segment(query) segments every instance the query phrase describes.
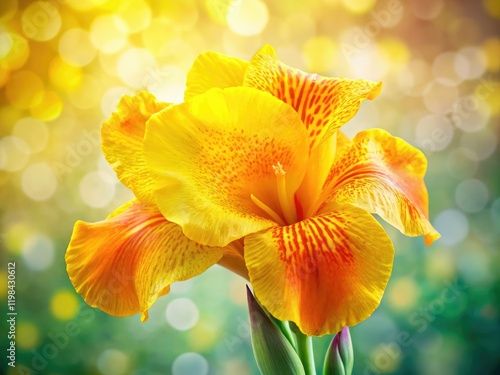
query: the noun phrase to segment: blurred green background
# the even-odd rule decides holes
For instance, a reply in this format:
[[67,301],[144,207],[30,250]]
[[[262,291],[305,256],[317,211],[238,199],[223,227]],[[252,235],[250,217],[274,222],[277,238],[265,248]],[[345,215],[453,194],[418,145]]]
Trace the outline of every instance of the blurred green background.
[[[132,196],[119,182],[100,152],[99,125],[110,116],[121,95],[147,89],[163,101],[182,102],[186,74],[197,54],[210,50],[248,59],[265,43],[274,45],[281,60],[297,68],[326,75],[382,80],[385,88],[374,102],[364,102],[357,116],[343,128],[351,136],[363,128],[381,127],[422,149],[430,162],[426,179],[430,193],[430,218],[443,237],[428,249],[421,238],[406,238],[388,227],[397,250],[394,271],[381,305],[371,318],[351,329],[356,355],[355,374],[500,374],[499,281],[500,203],[499,184],[500,44],[499,33],[500,2],[493,0],[474,1],[430,0],[351,1],[343,0],[287,1],[236,0],[160,1],[71,0],[29,1],[2,0],[0,6],[0,118],[1,263],[0,274],[2,371],[8,374],[171,374],[175,375],[258,374],[249,339],[244,281],[217,266],[196,279],[173,285],[171,294],[160,299],[151,310],[149,322],[141,325],[139,317],[115,318],[87,306],[72,288],[65,271],[64,254],[75,220],[98,221]],[[7,367],[7,262],[16,262],[17,368]],[[331,336],[315,340],[318,369]]]

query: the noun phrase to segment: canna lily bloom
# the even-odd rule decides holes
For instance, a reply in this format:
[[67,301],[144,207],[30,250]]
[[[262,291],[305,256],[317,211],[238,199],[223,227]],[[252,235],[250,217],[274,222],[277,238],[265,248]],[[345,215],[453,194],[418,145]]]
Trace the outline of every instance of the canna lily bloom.
[[[153,182],[146,167],[142,149],[142,141],[147,120],[153,114],[171,106],[170,104],[158,102],[151,94],[144,92],[133,97],[123,96],[118,105],[118,109],[102,127],[102,148],[106,158],[122,183],[132,190],[136,198],[124,204],[109,215],[106,220],[96,223],[76,222],[66,254],[67,271],[74,286],[88,304],[114,316],[126,316],[142,312],[141,321],[148,320],[148,310],[158,297],[168,293],[172,282],[187,280],[203,272],[217,262],[232,262],[235,257],[241,257],[233,245],[225,248],[204,246],[186,238],[179,226],[166,220],[158,210],[152,188]],[[245,268],[242,275],[246,276]]]
[[386,233],[370,213],[376,213],[409,237],[423,235],[428,246],[439,236],[428,220],[428,196],[423,179],[426,168],[426,157],[417,149],[379,129],[361,132],[351,141],[338,129],[355,115],[362,100],[376,98],[382,85],[369,81],[328,78],[305,73],[281,63],[271,47],[265,46],[248,62],[215,53],[202,54],[195,62],[188,76],[184,103],[177,105],[158,103],[147,93],[121,100],[118,111],[102,126],[103,152],[121,181],[132,190],[137,198],[115,211],[104,221],[92,224],[77,221],[66,257],[69,275],[76,289],[90,305],[119,316],[141,312],[143,320],[147,318],[147,311],[158,297],[168,293],[170,283],[196,276],[212,265],[218,263],[248,278],[260,303],[278,320],[295,322],[302,332],[310,336],[338,332],[344,326],[351,326],[367,318],[379,304],[392,269],[393,246]]

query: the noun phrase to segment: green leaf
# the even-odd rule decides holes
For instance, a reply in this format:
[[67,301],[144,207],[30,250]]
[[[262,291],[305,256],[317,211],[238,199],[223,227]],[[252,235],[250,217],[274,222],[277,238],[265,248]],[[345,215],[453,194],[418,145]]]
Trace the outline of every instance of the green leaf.
[[323,375],[351,375],[353,369],[354,357],[352,343],[350,335],[349,328],[346,326],[334,337],[327,351],[324,364]]
[[305,371],[301,362],[293,347],[277,326],[273,322],[256,300],[247,286],[247,296],[250,314],[251,332],[252,343],[255,357],[258,367],[263,375],[305,375]]

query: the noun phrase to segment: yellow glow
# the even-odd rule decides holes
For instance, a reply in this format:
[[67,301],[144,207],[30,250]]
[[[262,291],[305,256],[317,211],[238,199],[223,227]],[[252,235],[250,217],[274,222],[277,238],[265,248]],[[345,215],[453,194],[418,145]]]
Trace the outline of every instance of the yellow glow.
[[229,0],[225,1],[215,0],[206,0],[205,5],[207,12],[211,18],[215,21],[220,24],[226,24],[226,20],[228,13],[233,11],[237,7],[241,0]]
[[6,136],[0,139],[0,170],[4,170],[9,172],[13,172],[21,170],[25,166],[29,159],[30,153],[30,149],[26,142],[22,139],[18,137],[14,136]]
[[[80,67],[88,65],[95,57],[96,53],[96,49],[91,42],[89,34],[85,29],[74,28],[73,29],[67,30],[61,37],[59,41],[59,51],[61,58],[69,64]],[[78,45],[78,49],[74,47]]]
[[25,350],[30,350],[37,347],[40,338],[39,331],[35,325],[29,322],[22,321],[18,323],[16,336],[17,344],[19,347]]
[[259,34],[263,31],[267,24],[269,19],[269,14],[267,6],[265,3],[259,0],[241,0],[227,15],[227,20],[229,28],[235,33],[242,36],[249,36]]
[[0,66],[0,88],[4,86],[7,82],[10,76],[10,74],[9,70],[5,69]]
[[36,1],[28,6],[24,11],[21,18],[21,26],[24,35],[30,39],[41,41],[46,41],[55,37],[61,29],[61,17],[59,13],[58,8],[48,1]]
[[325,36],[314,36],[307,41],[304,46],[303,52],[306,65],[308,71],[319,73],[324,73],[332,69],[336,59],[338,58],[338,49],[334,42],[329,38]]
[[[2,299],[7,296],[8,286],[9,285],[5,282],[1,283],[0,284],[0,298],[2,298]],[[7,276],[7,272],[2,270],[1,272],[0,270],[0,279],[3,280],[7,280],[8,274]]]
[[49,75],[51,82],[54,86],[67,92],[73,91],[79,87],[81,83],[82,79],[82,71],[80,67],[73,66],[68,64],[59,57],[55,57],[52,61],[49,67]]
[[24,140],[28,145],[32,153],[36,153],[41,151],[45,149],[47,142],[49,138],[49,132],[48,128],[44,122],[33,118],[24,118],[16,122],[12,131],[12,134]]
[[453,255],[449,252],[445,251],[441,251],[430,254],[426,262],[425,269],[427,278],[438,282],[444,279],[450,280],[455,278],[457,273],[456,264],[453,259]]
[[[78,11],[82,11],[82,12],[90,10],[97,7],[105,7],[108,2],[109,4],[110,0],[87,0],[83,1],[77,0],[69,0],[67,3],[69,6]],[[118,1],[112,1],[115,3]]]
[[390,287],[387,292],[387,297],[389,302],[394,309],[401,310],[405,310],[410,308],[414,306],[417,302],[420,291],[414,280],[412,278],[402,277],[394,281]]
[[16,255],[20,255],[22,250],[24,241],[30,236],[32,235],[33,231],[26,223],[16,222],[6,226],[5,231],[4,244],[6,249],[12,254]]
[[11,104],[17,108],[22,109],[27,109],[40,103],[43,97],[44,89],[43,81],[34,73],[30,71],[21,71],[12,75],[6,86],[6,95]]
[[486,100],[491,111],[491,116],[496,116],[500,114],[500,104],[499,106],[500,100],[500,92],[499,90],[495,90],[491,92],[491,94]]
[[1,28],[0,29],[0,59],[4,58],[8,54],[12,47],[12,40],[11,36],[5,29]]
[[372,363],[381,364],[377,368],[379,373],[393,373],[399,366],[403,357],[402,355],[392,355],[387,353],[389,349],[384,345],[388,344],[379,344],[371,353],[370,358]]
[[97,79],[90,75],[82,75],[82,82],[78,89],[68,93],[68,97],[72,105],[78,108],[83,109],[90,109],[95,107],[99,105],[101,97],[103,93],[104,89],[99,83]]
[[13,18],[17,12],[18,5],[18,1],[16,0],[4,0],[0,1],[0,21],[4,22],[9,20]]
[[115,53],[110,54],[102,53],[102,52],[98,54],[98,58],[99,64],[104,73],[112,77],[117,77],[118,75],[117,71],[118,61],[123,53],[124,52],[120,51]]
[[198,8],[196,2],[193,0],[186,0],[182,1],[168,1],[163,3],[161,8],[159,12],[159,15],[168,19],[174,28],[181,30],[187,30],[195,26],[198,20],[199,14]]
[[500,70],[500,38],[488,38],[482,45],[482,49],[487,61],[486,66],[487,70],[491,72],[496,72]]
[[212,347],[220,338],[220,329],[215,321],[208,324],[205,322],[196,325],[189,331],[188,336],[189,343],[191,348],[196,351],[203,351],[208,349]]
[[151,21],[151,10],[146,2],[139,0],[131,0],[124,3],[120,7],[116,13],[116,16],[123,22],[117,22],[116,25],[122,32],[132,34],[143,30],[147,28]]
[[59,96],[55,92],[51,91],[46,91],[43,96],[41,102],[31,108],[31,114],[36,118],[45,121],[53,120],[59,116],[63,108],[63,104]]
[[118,51],[126,45],[127,41],[127,35],[122,31],[127,28],[124,22],[121,18],[111,15],[103,15],[96,18],[93,22],[90,28],[90,35],[93,45],[100,51],[104,53],[113,53]]
[[342,3],[345,8],[349,11],[354,14],[363,14],[367,13],[372,10],[376,2],[376,0],[360,0],[356,1],[348,0],[342,0]]
[[50,302],[50,306],[52,314],[59,320],[69,320],[73,318],[76,314],[78,310],[78,302],[76,297],[74,293],[66,290],[60,290],[53,295]]
[[[168,18],[164,17],[158,17],[153,20],[151,24],[147,29],[142,32],[142,40],[145,48],[156,56],[163,56],[174,51],[168,49],[166,45],[169,41],[177,37],[179,33],[174,27],[172,22]],[[165,38],[165,35],[168,35],[168,38]]]
[[8,52],[4,55],[0,61],[0,66],[5,69],[16,70],[20,68],[24,65],[28,58],[30,53],[29,46],[25,38],[24,38],[18,34],[11,32],[10,34],[11,42],[11,46]]
[[30,198],[36,201],[44,201],[52,197],[57,187],[57,181],[54,170],[47,163],[41,162],[30,165],[24,171],[21,178],[21,187],[23,192]]
[[483,5],[485,9],[491,16],[496,18],[500,18],[500,2],[497,0],[483,0]]
[[399,40],[400,39],[391,38],[389,39],[385,39],[379,42],[378,45],[379,49],[384,53],[386,57],[388,62],[397,65],[406,65],[410,58],[410,52],[407,47],[406,44]]
[[122,54],[118,62],[117,69],[119,76],[123,81],[123,82],[132,87],[141,88],[146,87],[150,82],[155,80],[161,73],[154,57],[148,50],[141,48],[131,48]]

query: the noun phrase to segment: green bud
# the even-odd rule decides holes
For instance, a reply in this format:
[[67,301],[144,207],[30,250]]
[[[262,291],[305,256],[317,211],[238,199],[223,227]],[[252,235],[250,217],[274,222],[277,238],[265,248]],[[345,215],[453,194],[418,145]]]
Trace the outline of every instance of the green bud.
[[306,375],[303,366],[298,356],[289,341],[266,313],[256,300],[247,286],[247,296],[250,314],[251,332],[251,336],[254,354],[258,367],[263,375]]
[[350,375],[352,374],[354,359],[353,348],[349,330],[349,329],[346,325],[333,339],[327,351],[324,364],[323,375]]

